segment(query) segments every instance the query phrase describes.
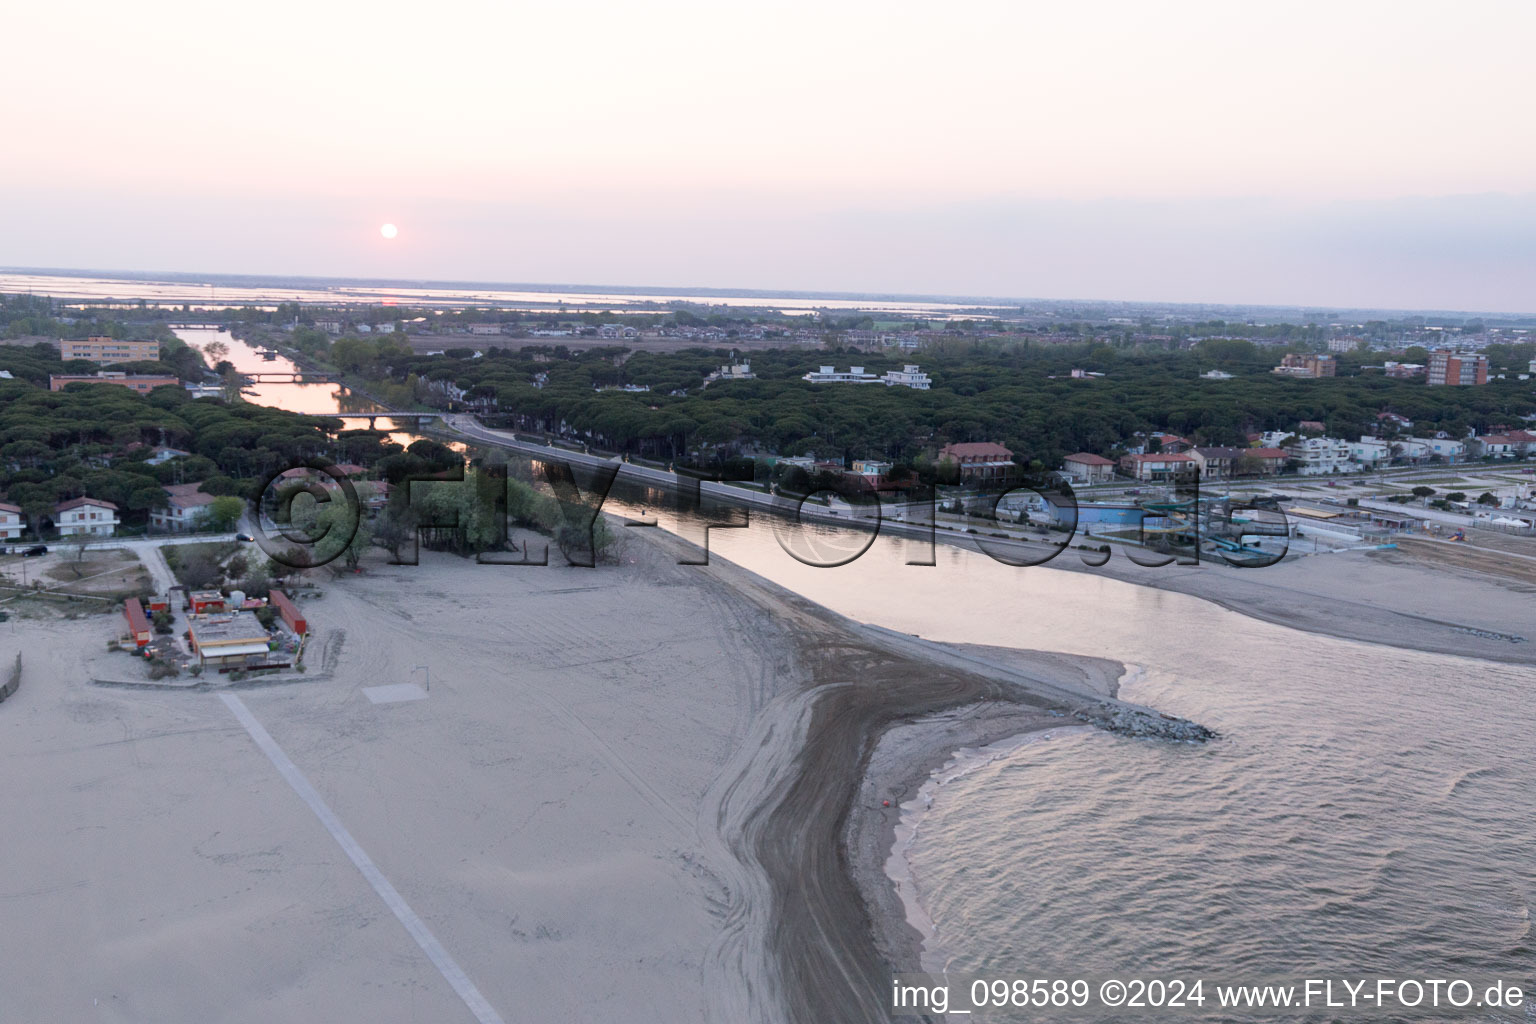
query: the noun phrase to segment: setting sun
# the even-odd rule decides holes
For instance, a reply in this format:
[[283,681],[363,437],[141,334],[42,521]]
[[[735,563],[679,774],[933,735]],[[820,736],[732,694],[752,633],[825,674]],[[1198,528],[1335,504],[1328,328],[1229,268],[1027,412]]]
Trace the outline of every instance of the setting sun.
[[398,233],[398,228],[392,223],[384,223],[379,230],[381,235],[386,239],[392,239],[396,237]]

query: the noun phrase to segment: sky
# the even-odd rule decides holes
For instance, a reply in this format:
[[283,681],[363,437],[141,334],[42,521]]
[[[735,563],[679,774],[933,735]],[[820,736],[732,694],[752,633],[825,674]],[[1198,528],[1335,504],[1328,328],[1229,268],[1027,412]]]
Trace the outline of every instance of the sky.
[[84,3],[22,6],[7,13],[8,58],[0,64],[0,265],[521,282],[1536,311],[1535,5],[1523,2],[1205,3],[783,2],[768,6],[690,2],[432,3]]

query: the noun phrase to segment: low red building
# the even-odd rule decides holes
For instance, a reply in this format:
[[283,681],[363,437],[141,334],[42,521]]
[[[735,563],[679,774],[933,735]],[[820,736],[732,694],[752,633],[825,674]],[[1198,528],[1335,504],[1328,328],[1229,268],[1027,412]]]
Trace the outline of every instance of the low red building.
[[278,590],[271,590],[269,597],[270,603],[289,630],[300,636],[307,634],[307,623],[297,608],[289,598]]
[[152,641],[152,630],[148,619],[138,598],[130,598],[125,601],[124,616],[127,621],[130,633],[137,647],[144,648]]
[[222,612],[226,610],[226,599],[219,591],[194,591],[189,594],[188,600],[190,609],[193,614],[205,614]]

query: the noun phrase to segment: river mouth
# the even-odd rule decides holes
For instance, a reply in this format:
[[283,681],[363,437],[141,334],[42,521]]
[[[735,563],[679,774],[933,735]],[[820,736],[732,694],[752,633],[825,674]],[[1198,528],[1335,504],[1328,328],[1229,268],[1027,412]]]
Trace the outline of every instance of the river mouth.
[[[912,880],[949,970],[1061,976],[1189,973],[1227,984],[1260,983],[1282,976],[1519,977],[1530,972],[1530,921],[1536,890],[1528,822],[1536,819],[1533,691],[1528,668],[1334,639],[1266,623],[1195,598],[1091,574],[1005,567],[963,547],[939,545],[926,566],[927,546],[909,538],[881,536],[856,560],[833,569],[807,565],[786,553],[769,524],[755,514],[746,528],[708,530],[710,552],[848,617],[937,641],[1084,654],[1144,666],[1120,696],[1216,728],[1223,740],[1200,748],[1076,732],[1020,748],[942,787],[906,849]],[[626,485],[621,476],[604,509],[698,539],[707,520],[689,521],[663,491]],[[293,399],[338,401],[333,385],[300,385]],[[1182,1019],[1225,1019],[1209,1007]],[[286,392],[261,396],[286,409]],[[1488,600],[1529,601],[1529,596],[1489,595]]]

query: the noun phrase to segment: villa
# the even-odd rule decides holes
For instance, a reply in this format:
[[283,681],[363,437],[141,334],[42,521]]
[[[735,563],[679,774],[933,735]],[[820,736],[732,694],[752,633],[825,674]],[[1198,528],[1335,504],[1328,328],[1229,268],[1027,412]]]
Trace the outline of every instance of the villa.
[[53,517],[54,523],[61,537],[82,534],[113,536],[119,523],[118,506],[108,501],[86,497],[81,497],[59,503],[55,507]]

